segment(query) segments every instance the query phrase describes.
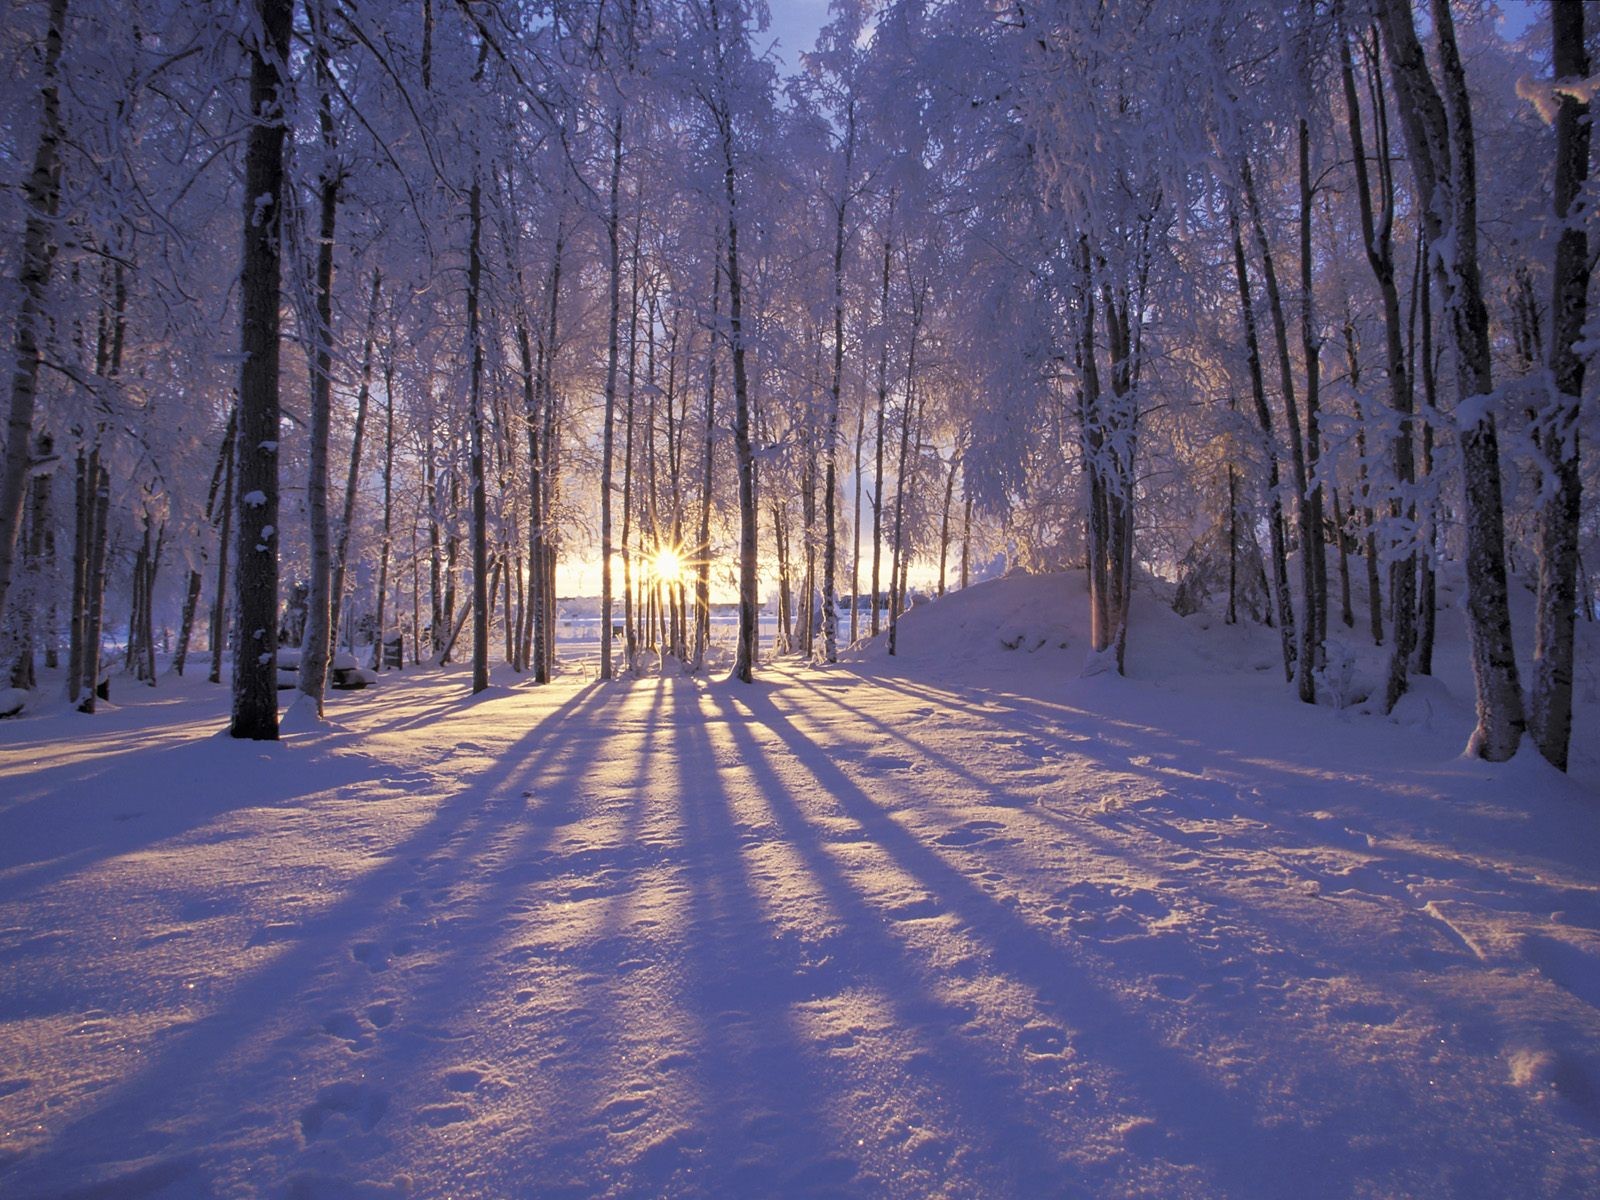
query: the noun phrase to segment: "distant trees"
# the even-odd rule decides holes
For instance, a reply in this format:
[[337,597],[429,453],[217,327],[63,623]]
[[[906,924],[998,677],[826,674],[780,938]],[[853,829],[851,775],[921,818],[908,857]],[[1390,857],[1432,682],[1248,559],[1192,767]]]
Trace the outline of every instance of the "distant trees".
[[[1600,531],[1580,501],[1595,464],[1582,455],[1590,233],[1585,5],[1557,5],[1516,43],[1472,9],[1386,0],[994,4],[843,1],[784,89],[762,47],[760,8],[737,0],[582,0],[537,9],[508,0],[189,4],[139,0],[129,20],[92,0],[53,0],[28,14],[3,191],[11,383],[0,485],[0,668],[24,686],[59,660],[73,701],[92,712],[108,638],[131,677],[152,682],[164,646],[175,668],[235,637],[235,733],[273,736],[280,632],[300,643],[299,688],[318,706],[336,645],[402,643],[407,663],[470,655],[476,689],[498,657],[542,683],[556,671],[557,564],[595,563],[603,676],[713,663],[712,601],[739,598],[733,674],[754,677],[761,587],[776,592],[777,649],[833,661],[842,640],[883,635],[899,650],[906,608],[1002,548],[1008,564],[1087,571],[1091,669],[1125,669],[1135,582],[1146,572],[1177,578],[1183,601],[1277,626],[1286,677],[1304,701],[1341,701],[1354,638],[1385,646],[1384,709],[1430,668],[1440,594],[1466,598],[1480,709],[1474,751],[1503,759],[1524,731],[1559,766],[1571,740],[1574,621],[1592,613]],[[1521,587],[1537,591],[1527,711],[1510,632]],[[1478,172],[1485,155],[1517,170]]]

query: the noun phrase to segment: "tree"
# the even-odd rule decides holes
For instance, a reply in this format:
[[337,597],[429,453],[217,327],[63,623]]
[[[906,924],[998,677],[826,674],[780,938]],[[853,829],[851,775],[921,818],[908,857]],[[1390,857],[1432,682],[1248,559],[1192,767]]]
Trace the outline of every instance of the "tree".
[[239,435],[236,449],[237,531],[234,585],[237,607],[232,640],[234,666],[230,736],[269,741],[277,738],[277,651],[280,235],[285,183],[284,152],[287,135],[288,50],[294,0],[255,0],[249,40],[250,83],[248,111],[252,118],[246,153],[241,290],[239,397]]
[[1443,296],[1454,351],[1466,511],[1468,623],[1478,722],[1469,741],[1469,752],[1494,762],[1514,755],[1525,727],[1522,693],[1511,639],[1497,423],[1494,411],[1491,350],[1478,256],[1477,179],[1471,103],[1449,0],[1430,0],[1440,65],[1436,83],[1416,34],[1411,6],[1403,0],[1381,0],[1379,11],[1384,43],[1416,179],[1418,205],[1434,254],[1433,271]]
[[1580,346],[1587,314],[1591,259],[1580,196],[1588,178],[1591,136],[1589,93],[1585,84],[1591,68],[1586,48],[1586,4],[1551,3],[1553,62],[1558,100],[1553,200],[1559,230],[1553,271],[1549,358],[1551,394],[1541,415],[1538,443],[1550,479],[1539,511],[1538,540],[1539,561],[1533,684],[1529,716],[1530,731],[1542,755],[1556,768],[1566,770],[1571,729],[1576,587],[1581,499],[1579,424],[1586,357]]
[[51,0],[43,39],[39,94],[40,125],[31,169],[24,184],[27,216],[20,259],[20,303],[13,324],[13,359],[4,456],[0,464],[0,671],[10,672],[11,635],[3,620],[21,533],[27,481],[33,447],[33,421],[40,366],[46,295],[59,244],[55,226],[60,196],[60,145],[62,134],[58,77],[67,17],[67,0]]

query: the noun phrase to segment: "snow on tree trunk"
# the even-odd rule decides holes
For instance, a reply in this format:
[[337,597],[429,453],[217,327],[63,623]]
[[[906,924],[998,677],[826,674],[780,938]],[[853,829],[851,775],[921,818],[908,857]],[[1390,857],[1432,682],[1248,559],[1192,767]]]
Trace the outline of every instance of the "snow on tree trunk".
[[[342,610],[351,532],[354,522],[360,477],[360,467],[370,399],[377,316],[381,283],[381,271],[374,268],[361,363],[355,420],[338,531],[333,550],[330,589],[330,611],[335,617]],[[382,586],[380,580],[379,597],[380,617],[376,637],[381,646],[381,628]]]
[[1476,694],[1477,724],[1468,742],[1468,751],[1491,761],[1507,760],[1515,753],[1525,727],[1522,693],[1511,638],[1497,425],[1492,406],[1492,359],[1477,251],[1477,186],[1471,105],[1448,0],[1430,0],[1439,53],[1441,86],[1435,83],[1415,30],[1412,10],[1404,0],[1384,0],[1380,9],[1384,42],[1416,176],[1424,226],[1436,260],[1434,267],[1445,303],[1454,350],[1466,510],[1465,515],[1468,628]]
[[42,353],[41,338],[46,332],[45,300],[58,247],[56,220],[60,194],[59,146],[62,137],[58,80],[67,12],[67,0],[51,0],[43,46],[43,64],[40,81],[40,127],[33,162],[23,188],[27,212],[21,252],[18,285],[20,300],[14,320],[11,389],[6,428],[6,449],[0,464],[0,670],[11,658],[11,634],[4,618],[22,524],[26,486],[33,442],[33,418]]
[[[1539,566],[1532,693],[1529,714],[1530,731],[1542,755],[1555,767],[1566,770],[1571,730],[1578,539],[1581,510],[1579,418],[1586,360],[1579,346],[1587,316],[1590,259],[1579,196],[1587,180],[1591,134],[1588,93],[1562,92],[1556,120],[1555,212],[1561,230],[1555,253],[1551,310],[1550,373],[1552,387],[1540,425],[1539,445],[1550,477],[1539,513],[1538,538]],[[1585,41],[1585,4],[1551,4],[1554,73],[1557,81],[1586,80],[1590,70]]]
[[236,463],[237,497],[237,548],[235,558],[236,615],[232,640],[234,665],[230,736],[269,741],[277,738],[277,648],[280,229],[284,175],[284,145],[288,130],[284,101],[293,0],[256,0],[252,33],[249,111],[254,118],[246,149],[241,294],[241,361],[239,377],[239,434]]

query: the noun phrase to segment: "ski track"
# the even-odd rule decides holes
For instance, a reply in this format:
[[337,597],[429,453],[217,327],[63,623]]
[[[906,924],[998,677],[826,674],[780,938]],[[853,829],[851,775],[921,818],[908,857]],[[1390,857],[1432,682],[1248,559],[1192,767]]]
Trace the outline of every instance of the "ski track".
[[220,701],[207,693],[117,710],[76,741],[13,740],[0,762],[0,1039],[0,1192],[8,1196],[950,1196],[1579,1196],[1600,1194],[1600,892],[1594,876],[1506,829],[1492,805],[1440,834],[1440,781],[1422,771],[1353,770],[1336,751],[1267,755],[1247,737],[1219,742],[1214,717],[1131,683],[1039,695],[840,667],[826,672],[779,664],[755,687],[677,679],[495,690],[463,704],[458,675],[395,679],[336,708],[337,725],[266,747],[219,739]]

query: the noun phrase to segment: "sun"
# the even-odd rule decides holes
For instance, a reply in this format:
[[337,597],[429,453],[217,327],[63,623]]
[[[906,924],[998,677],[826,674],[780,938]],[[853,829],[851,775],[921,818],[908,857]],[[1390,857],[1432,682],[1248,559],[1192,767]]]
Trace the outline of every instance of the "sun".
[[660,549],[649,561],[649,573],[657,583],[667,585],[674,585],[683,581],[686,574],[686,564],[679,550],[671,546]]

